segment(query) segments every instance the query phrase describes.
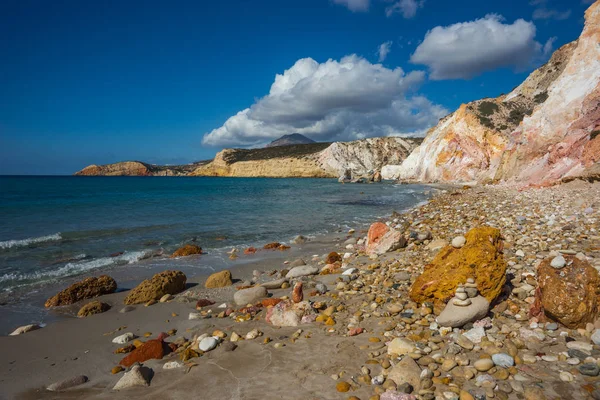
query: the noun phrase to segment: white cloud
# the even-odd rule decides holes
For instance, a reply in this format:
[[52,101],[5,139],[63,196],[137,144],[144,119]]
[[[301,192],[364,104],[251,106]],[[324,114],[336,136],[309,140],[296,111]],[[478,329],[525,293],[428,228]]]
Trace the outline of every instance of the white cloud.
[[425,73],[421,71],[406,73],[400,68],[388,69],[379,64],[373,64],[361,57],[353,55],[343,58],[339,61],[331,59],[321,64],[310,58],[299,59],[291,68],[276,76],[268,95],[258,100],[250,107],[229,118],[222,126],[204,135],[203,144],[213,146],[258,146],[284,134],[301,133],[319,141],[350,140],[366,137],[411,134],[423,134],[442,117],[448,113],[446,109],[413,92],[425,80]]
[[568,19],[571,14],[571,10],[562,11],[558,11],[553,9],[549,9],[542,7],[534,10],[532,17],[535,20],[545,19],[562,20]]
[[519,19],[511,24],[505,24],[502,15],[490,14],[484,18],[469,22],[459,23],[445,27],[439,26],[427,32],[423,41],[417,48],[409,61],[415,64],[427,65],[430,70],[430,78],[434,80],[453,79],[468,79],[487,71],[496,69],[500,67],[512,67],[518,70],[525,69],[540,61],[551,54],[554,39],[550,39],[545,45],[535,41],[536,29],[534,23]]
[[350,10],[354,12],[361,11],[368,11],[370,3],[370,0],[334,0],[332,1],[336,4],[340,4],[345,6]]
[[413,18],[416,14],[418,9],[424,7],[425,0],[401,0],[386,8],[386,15],[389,17],[397,13],[401,13],[404,18]]
[[392,41],[388,41],[381,44],[378,49],[378,60],[379,62],[383,62],[387,57],[391,50]]

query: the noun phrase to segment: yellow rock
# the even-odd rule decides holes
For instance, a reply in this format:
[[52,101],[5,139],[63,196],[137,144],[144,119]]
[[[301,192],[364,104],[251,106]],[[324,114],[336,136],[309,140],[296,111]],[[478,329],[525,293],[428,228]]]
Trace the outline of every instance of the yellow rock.
[[336,384],[336,390],[339,392],[347,392],[351,389],[351,385],[349,383],[345,382],[340,382]]
[[375,337],[371,337],[369,338],[369,342],[377,343],[382,341],[379,338]]
[[492,227],[483,226],[471,229],[465,236],[467,242],[462,248],[456,249],[450,245],[440,250],[431,263],[425,266],[423,274],[416,279],[409,293],[411,299],[419,304],[428,301],[434,301],[438,306],[444,303],[453,296],[458,285],[465,283],[468,278],[474,278],[481,295],[491,302],[499,295],[506,280],[506,263],[501,252],[503,246],[500,230]]
[[329,326],[331,326],[335,325],[336,322],[335,321],[332,317],[330,317],[326,320],[325,324]]
[[116,374],[124,370],[125,369],[121,366],[116,366],[112,368],[111,372],[112,374]]
[[462,389],[459,395],[459,399],[462,400],[475,400],[473,396],[468,392],[463,390]]
[[151,332],[147,332],[142,335],[147,338],[148,337],[152,336],[152,333]]
[[140,341],[142,340],[136,339],[133,341],[133,345],[137,348],[141,346],[144,342]]
[[215,330],[214,332],[213,330],[212,336],[214,336],[218,337],[222,339],[226,337],[227,335],[226,333],[220,330]]

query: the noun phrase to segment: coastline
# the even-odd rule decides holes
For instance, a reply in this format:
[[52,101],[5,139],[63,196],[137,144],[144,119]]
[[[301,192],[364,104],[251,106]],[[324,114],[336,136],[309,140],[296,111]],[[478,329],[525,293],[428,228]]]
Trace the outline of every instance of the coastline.
[[[187,319],[195,304],[175,301],[145,307],[139,304],[132,312],[120,313],[126,291],[100,297],[114,306],[110,311],[83,319],[65,318],[38,330],[14,337],[0,336],[0,350],[4,355],[0,370],[0,399],[102,398],[188,398],[191,393],[207,398],[255,399],[298,398],[340,399],[353,395],[364,400],[374,395],[375,385],[359,379],[367,368],[372,376],[389,374],[384,362],[398,362],[387,355],[386,344],[394,337],[418,337],[426,343],[432,333],[420,322],[431,320],[431,314],[420,315],[421,311],[406,295],[410,285],[436,253],[426,247],[434,240],[449,240],[473,227],[488,224],[500,228],[505,239],[504,254],[512,277],[535,272],[535,263],[558,249],[584,254],[596,269],[600,269],[598,197],[600,186],[578,182],[554,187],[520,192],[513,188],[476,186],[469,189],[456,188],[433,196],[428,202],[393,218],[404,221],[407,231],[430,232],[433,238],[422,242],[411,241],[407,248],[371,259],[355,249],[346,267],[358,269],[356,283],[367,279],[374,271],[384,277],[393,277],[394,287],[385,286],[383,279],[364,286],[344,282],[339,275],[318,275],[306,280],[305,298],[343,307],[335,315],[335,326],[319,323],[277,328],[264,321],[264,310],[248,321],[238,322],[230,318]],[[151,332],[154,339],[160,332],[177,329],[177,334],[168,340],[221,330],[231,336],[232,332],[243,335],[255,328],[263,332],[263,337],[239,342],[236,351],[226,351],[222,346],[193,360],[197,366],[164,371],[162,365],[167,361],[178,360],[175,354],[143,364],[155,370],[150,386],[118,392],[110,390],[123,374],[111,375],[110,370],[123,355],[112,354],[116,347],[110,339],[123,332],[132,332],[142,339],[145,332]],[[322,266],[323,255],[330,251],[347,252],[344,242],[348,236],[363,237],[365,232],[350,235],[341,231],[329,241],[308,243],[302,247],[294,247],[288,252],[274,252],[268,262],[261,260],[231,268],[235,285],[219,289],[204,289],[205,274],[188,279],[189,289],[199,298],[207,297],[214,301],[214,315],[219,312],[218,305],[224,302],[230,305],[237,283],[252,278],[254,269],[262,272],[261,279],[268,280],[268,271],[287,268],[283,261],[303,257],[307,264]],[[528,385],[544,392],[549,397],[567,393],[574,399],[588,398],[581,387],[586,381],[582,375],[574,375],[575,386],[559,380],[557,366],[563,371],[565,362],[547,363],[540,361],[533,364],[518,364],[504,380],[497,378],[502,398],[513,398]],[[554,351],[566,350],[564,337],[570,336],[589,341],[589,333],[561,328],[567,335],[552,335],[535,345],[533,349],[547,348],[549,340]],[[45,385],[84,373],[90,380],[85,385],[59,393],[45,391]],[[462,381],[447,372],[435,369],[436,387],[441,391],[454,391],[440,378],[447,375],[462,387],[475,387],[473,380]],[[529,319],[498,313],[493,320],[515,327],[510,329],[519,332],[518,326],[529,328]],[[388,312],[382,305],[399,301],[405,310],[414,310],[416,319]],[[348,327],[360,312],[358,323],[366,332],[357,336],[348,336]],[[327,284],[329,291],[326,295],[308,295],[316,282]],[[335,383],[342,380],[350,382],[351,392],[343,394],[338,391]],[[526,300],[511,296],[508,300],[523,309],[529,306]],[[269,290],[273,297],[290,296],[291,289]],[[530,343],[525,341],[519,355],[532,349]],[[397,279],[398,273],[410,274],[408,282]],[[81,304],[64,308],[66,312],[75,313]],[[500,329],[489,334],[501,341]],[[477,356],[477,348],[466,354],[470,359]],[[561,230],[566,223],[577,225],[569,230]],[[264,345],[262,339],[268,336],[274,341]],[[437,345],[444,349],[448,336]],[[126,329],[105,336],[124,325]],[[526,222],[514,222],[521,214]],[[302,333],[294,340],[294,333],[302,328]],[[383,303],[375,302],[377,297],[386,298]],[[285,344],[280,349],[273,346],[277,343]],[[518,250],[525,251],[523,257],[517,255]],[[433,362],[442,364],[443,356]]]

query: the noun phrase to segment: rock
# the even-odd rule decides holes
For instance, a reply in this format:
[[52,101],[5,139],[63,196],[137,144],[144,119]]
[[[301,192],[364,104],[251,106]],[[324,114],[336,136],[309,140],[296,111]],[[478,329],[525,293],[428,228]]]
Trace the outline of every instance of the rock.
[[399,338],[395,338],[388,344],[387,351],[388,355],[403,355],[411,353],[415,350],[415,344],[412,342],[405,339]]
[[296,303],[287,300],[279,303],[273,307],[268,308],[265,321],[275,326],[297,326],[302,323],[312,322],[316,317],[312,307],[307,301]]
[[288,265],[292,268],[294,267],[306,265],[306,262],[302,259],[297,259],[295,260]]
[[196,307],[194,307],[198,310],[200,310],[205,307],[216,304],[215,303],[215,302],[209,299],[199,299],[196,303]]
[[593,343],[600,346],[600,329],[596,329],[591,336],[591,341],[592,339]]
[[165,354],[169,352],[168,346],[160,338],[147,341],[138,347],[122,359],[119,364],[125,367],[129,367],[137,362],[138,363],[143,363],[148,360],[153,359],[162,359]]
[[573,256],[565,256],[566,264],[563,268],[557,269],[551,266],[552,259],[545,259],[538,267],[537,271],[539,288],[536,292],[536,301],[532,307],[532,313],[541,311],[546,317],[561,323],[569,328],[585,327],[586,323],[593,323],[599,314],[600,296],[600,275],[597,270],[588,263]]
[[349,276],[359,271],[358,270],[357,268],[349,268],[345,270],[344,270],[342,274],[342,275]]
[[304,276],[315,275],[319,273],[319,268],[308,265],[303,265],[305,266],[300,266],[292,268],[286,275],[286,279],[291,279],[300,277]]
[[448,245],[448,241],[441,239],[437,239],[430,242],[426,247],[427,250],[432,251],[438,251]]
[[302,244],[306,243],[307,239],[307,238],[301,235],[298,235],[293,239],[293,243],[298,244]]
[[351,389],[351,385],[347,382],[340,382],[336,384],[336,390],[339,392],[347,392]]
[[171,258],[190,256],[191,255],[195,255],[202,254],[202,248],[196,245],[191,244],[187,244],[182,247],[176,250],[171,256]]
[[513,366],[515,362],[514,361],[513,357],[505,353],[498,353],[492,355],[492,360],[495,365],[501,367],[505,368],[509,368]]
[[288,278],[283,278],[272,281],[263,283],[259,286],[262,286],[269,290],[277,289],[281,288],[283,284],[288,282]]
[[47,300],[45,304],[46,308],[73,304],[82,300],[88,299],[115,292],[117,288],[116,282],[112,277],[105,275],[97,277],[91,277],[75,283]]
[[578,368],[581,374],[588,376],[598,376],[600,373],[600,366],[599,366],[595,363],[585,363],[581,365]]
[[326,285],[322,283],[318,283],[315,285],[315,289],[319,294],[323,294],[327,293],[328,290],[327,285]]
[[340,262],[342,261],[342,257],[336,252],[330,252],[327,256],[325,260],[325,263],[328,264],[335,264],[336,262]]
[[28,325],[22,326],[16,329],[11,333],[10,332],[10,336],[14,336],[26,333],[32,331],[36,330],[41,329],[41,326],[37,324],[30,324]]
[[102,313],[107,311],[112,307],[108,304],[96,300],[89,303],[85,305],[79,310],[77,315],[81,318],[96,314]]
[[124,300],[124,303],[129,305],[134,304],[146,303],[150,301],[156,301],[166,294],[174,295],[186,289],[185,288],[187,277],[180,271],[165,271],[154,275],[151,279],[143,280],[138,286],[131,290]]
[[88,382],[88,377],[83,375],[77,375],[79,376],[72,377],[52,384],[47,387],[47,391],[60,391],[84,384],[84,383]]
[[163,369],[168,370],[180,368],[184,367],[183,366],[183,364],[181,362],[177,361],[171,361],[169,362],[168,362],[163,365]]
[[444,309],[436,319],[437,323],[441,326],[453,327],[454,328],[461,327],[468,323],[484,318],[487,314],[489,310],[489,303],[487,299],[482,296],[477,296],[471,299],[471,304],[467,306],[460,306],[454,305],[452,301],[449,302]]
[[130,371],[125,373],[112,389],[115,390],[121,390],[139,386],[148,386],[154,372],[149,368],[137,365],[132,367]]
[[303,300],[302,283],[303,282],[297,282],[294,287],[292,295],[292,299],[294,303],[298,303],[302,301]]
[[119,344],[124,344],[134,339],[136,337],[135,336],[132,332],[128,332],[121,335],[114,338],[113,337],[112,343]]
[[166,294],[160,298],[159,301],[161,303],[165,303],[171,301],[175,297],[170,294]]
[[403,393],[392,390],[383,393],[379,396],[379,400],[417,400],[416,396],[411,394]]
[[465,245],[466,241],[466,238],[463,236],[457,236],[452,240],[451,245],[455,248],[461,248]]
[[232,285],[232,276],[230,270],[224,270],[212,274],[208,277],[205,283],[205,288],[217,288],[224,287]]
[[586,352],[588,353],[592,351],[593,347],[593,345],[589,343],[581,341],[570,341],[566,343],[567,348],[571,350],[577,350],[582,352]]
[[401,232],[391,229],[387,225],[377,221],[376,223],[372,224],[369,230],[366,251],[370,255],[381,255],[404,247],[407,245],[407,241]]
[[218,338],[214,337],[207,337],[203,339],[202,339],[199,344],[199,350],[206,352],[210,351],[214,349],[215,349],[219,342]]
[[477,371],[484,372],[488,371],[489,370],[494,367],[494,363],[491,359],[487,358],[483,358],[476,361],[475,361],[473,365]]
[[565,258],[561,255],[560,255],[553,258],[550,264],[553,268],[559,269],[563,268],[566,264],[566,262]]
[[458,249],[448,245],[438,253],[430,264],[425,265],[423,274],[416,279],[410,291],[410,298],[418,303],[433,301],[439,304],[444,303],[453,296],[459,284],[465,283],[468,278],[472,278],[476,281],[479,291],[490,303],[499,295],[506,280],[506,264],[501,252],[503,246],[499,229],[483,226],[471,229],[465,236],[467,242],[462,248]]
[[243,306],[249,304],[253,304],[262,298],[267,297],[268,293],[266,288],[262,286],[253,287],[237,291],[234,295],[234,302],[239,306]]
[[388,374],[388,379],[392,379],[397,385],[402,385],[403,383],[407,383],[411,385],[415,391],[419,391],[421,379],[420,378],[421,370],[417,363],[413,359],[409,357],[404,357],[402,360],[392,367]]

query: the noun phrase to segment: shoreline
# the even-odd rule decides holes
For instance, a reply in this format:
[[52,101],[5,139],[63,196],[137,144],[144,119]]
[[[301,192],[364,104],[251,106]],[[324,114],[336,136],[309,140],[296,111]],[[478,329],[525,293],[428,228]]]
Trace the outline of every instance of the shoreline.
[[[565,336],[588,342],[592,331],[567,329],[559,325],[556,331],[543,329],[544,340],[520,338],[523,330],[536,332],[527,315],[497,309],[502,304],[528,310],[530,296],[518,297],[514,289],[525,287],[525,281],[514,280],[523,276],[534,276],[537,263],[556,250],[583,254],[596,269],[600,269],[599,203],[600,185],[576,183],[520,192],[513,188],[477,186],[469,189],[455,189],[435,195],[425,204],[393,217],[409,232],[431,232],[431,238],[421,242],[411,239],[407,247],[372,259],[354,250],[347,268],[357,268],[356,279],[344,280],[341,275],[318,275],[305,279],[305,299],[337,306],[332,326],[317,322],[292,327],[275,327],[265,322],[265,310],[240,323],[231,318],[214,318],[222,302],[230,305],[236,285],[252,278],[254,269],[262,272],[260,280],[270,280],[269,271],[287,268],[281,261],[289,257],[292,262],[294,253],[276,253],[272,264],[259,261],[231,269],[235,285],[219,289],[204,289],[204,277],[197,276],[187,281],[198,284],[189,288],[195,298],[209,298],[214,301],[212,318],[189,320],[188,313],[195,312],[194,304],[176,300],[147,307],[138,304],[132,312],[120,313],[126,291],[104,296],[99,299],[113,303],[113,308],[107,312],[82,319],[69,318],[16,337],[0,337],[0,350],[5,356],[0,368],[0,399],[92,398],[97,399],[142,397],[152,399],[184,399],[195,393],[203,398],[246,399],[298,398],[341,399],[353,395],[364,400],[376,396],[380,387],[361,378],[365,375],[389,377],[398,359],[389,356],[385,348],[393,338],[404,338],[429,344],[430,350],[416,358],[419,371],[429,368],[434,374],[435,393],[469,391],[473,393],[487,389],[459,375],[473,367],[454,367],[446,371],[447,350],[453,341],[452,335],[442,336],[422,323],[436,317],[410,300],[406,294],[414,280],[435,254],[428,246],[437,240],[449,241],[473,227],[487,224],[499,227],[504,238],[504,254],[514,291],[495,306],[487,338],[502,343],[505,336],[522,342],[517,358],[526,360],[507,370],[500,368],[493,374],[497,398],[516,399],[534,390],[539,399],[554,397],[580,399],[590,398],[582,386],[598,380],[581,375],[561,357],[561,350],[566,353]],[[110,370],[123,355],[112,354],[117,347],[110,339],[124,332],[133,332],[143,340],[147,331],[153,339],[161,332],[178,329],[169,342],[219,330],[227,333],[226,342],[234,332],[242,336],[256,327],[264,334],[260,338],[238,342],[236,351],[227,351],[224,344],[192,361],[196,366],[164,371],[162,364],[179,359],[176,354],[143,363],[155,371],[150,386],[116,392],[111,389],[123,374],[111,375]],[[322,257],[330,251],[345,252],[347,233],[343,232],[314,252],[319,258],[305,257],[306,264],[323,266]],[[46,391],[43,387],[78,374],[85,374],[90,381],[79,387],[57,393]],[[470,351],[461,350],[459,356],[474,362],[484,352],[480,344]],[[531,361],[529,353],[559,354],[556,362],[547,362],[535,355]],[[324,283],[330,290],[324,295],[311,295],[315,283]],[[291,295],[291,289],[268,290],[274,298]],[[390,313],[387,304],[402,304],[404,313]],[[356,336],[348,336],[350,326],[360,326],[365,332]],[[348,393],[339,392],[337,385],[347,381],[351,389]],[[566,383],[557,375],[568,370],[572,380]],[[273,339],[269,344],[262,344],[265,337]],[[392,280],[393,286],[388,286],[383,278]],[[503,323],[513,333],[504,333]],[[430,342],[435,333],[440,341]],[[357,232],[353,237],[363,237],[364,233]]]

